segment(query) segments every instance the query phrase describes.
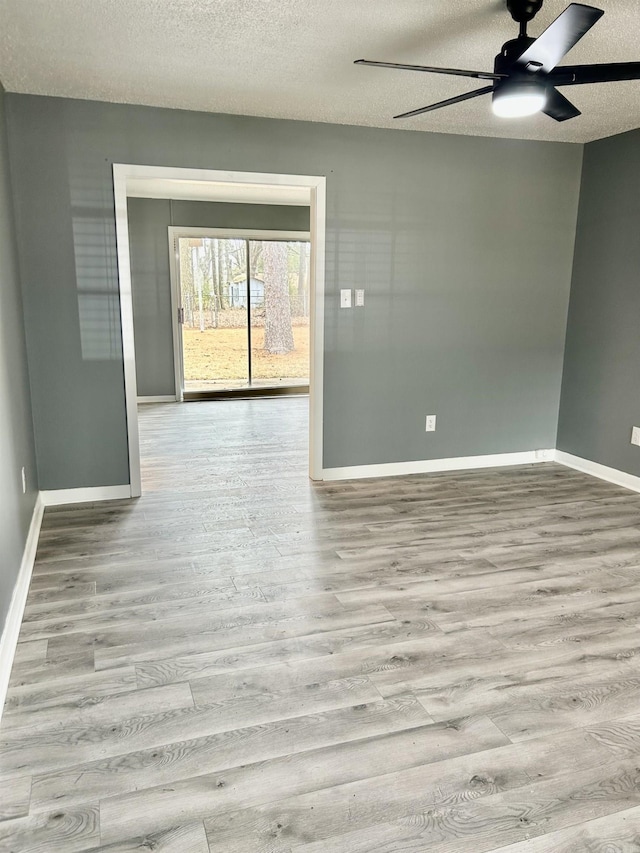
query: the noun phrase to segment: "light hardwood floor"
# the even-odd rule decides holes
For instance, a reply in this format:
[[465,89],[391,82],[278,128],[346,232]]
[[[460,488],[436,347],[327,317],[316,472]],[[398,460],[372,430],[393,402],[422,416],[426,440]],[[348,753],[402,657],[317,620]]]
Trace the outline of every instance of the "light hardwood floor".
[[306,399],[147,406],[140,410],[145,493],[141,500],[47,510],[0,736],[0,850],[15,853],[79,853],[83,851],[187,853],[629,853],[640,848],[640,496],[555,465],[310,485],[306,477]]

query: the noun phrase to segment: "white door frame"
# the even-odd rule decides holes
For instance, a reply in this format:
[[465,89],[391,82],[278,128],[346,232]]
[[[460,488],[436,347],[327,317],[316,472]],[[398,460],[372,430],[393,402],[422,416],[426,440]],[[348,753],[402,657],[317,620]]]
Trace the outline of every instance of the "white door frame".
[[[310,223],[311,249],[310,272],[310,362],[309,477],[314,480],[323,479],[323,382],[326,198],[326,177],[242,172],[123,164],[113,164],[116,235],[120,305],[123,346],[125,400],[127,422],[131,497],[141,496],[140,452],[137,407],[137,392],[127,200],[128,196],[127,181],[135,179],[166,179],[180,181],[203,181],[260,187],[304,187],[310,190]],[[140,196],[139,187],[135,195]]]
[[174,367],[175,399],[182,403],[184,395],[184,369],[182,325],[178,320],[178,315],[181,304],[179,255],[176,249],[176,240],[180,238],[203,237],[225,239],[291,241],[289,242],[311,241],[310,231],[289,231],[211,228],[180,226],[168,226],[172,323],[172,334],[174,353]]

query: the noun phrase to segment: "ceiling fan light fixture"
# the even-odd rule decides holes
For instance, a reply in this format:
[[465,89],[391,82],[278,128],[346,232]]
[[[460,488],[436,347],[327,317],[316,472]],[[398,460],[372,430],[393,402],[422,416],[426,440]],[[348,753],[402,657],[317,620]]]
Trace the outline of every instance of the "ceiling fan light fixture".
[[468,101],[492,93],[494,115],[506,118],[526,117],[541,112],[556,122],[563,122],[580,116],[581,112],[557,87],[640,79],[640,62],[620,62],[580,65],[559,65],[564,56],[585,36],[604,14],[604,11],[581,2],[571,2],[537,39],[527,34],[527,25],[541,9],[544,0],[506,0],[506,5],[513,19],[520,24],[518,36],[504,43],[495,58],[493,72],[365,60],[357,60],[355,64],[456,76],[490,81],[490,85],[398,114],[394,119],[408,119]]
[[516,118],[530,116],[542,111],[547,103],[547,93],[544,87],[538,84],[525,82],[519,83],[503,84],[497,87],[493,94],[492,111],[497,116],[505,118]]

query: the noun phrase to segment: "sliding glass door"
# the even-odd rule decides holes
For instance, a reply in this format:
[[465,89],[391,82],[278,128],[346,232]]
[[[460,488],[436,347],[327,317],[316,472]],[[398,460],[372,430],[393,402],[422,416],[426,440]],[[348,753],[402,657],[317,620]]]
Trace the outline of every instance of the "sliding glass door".
[[180,236],[176,242],[177,265],[179,269],[178,320],[179,324],[180,368],[184,396],[243,390],[286,389],[296,390],[309,385],[309,242],[288,240],[254,240],[200,236]]
[[263,387],[308,385],[309,369],[309,300],[308,296],[309,242],[275,241],[250,241],[250,254],[253,295],[251,310],[250,358],[252,386]]

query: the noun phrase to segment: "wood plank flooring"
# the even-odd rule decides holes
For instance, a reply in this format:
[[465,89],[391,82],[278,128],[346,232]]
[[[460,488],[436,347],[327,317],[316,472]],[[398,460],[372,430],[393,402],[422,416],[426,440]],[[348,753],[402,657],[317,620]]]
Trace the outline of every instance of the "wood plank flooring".
[[0,734],[0,851],[4,853],[134,853],[490,853],[640,853],[640,496],[553,464],[342,483],[311,484],[306,477],[307,400],[298,398],[145,406],[140,410],[144,492],[142,499],[47,510]]

